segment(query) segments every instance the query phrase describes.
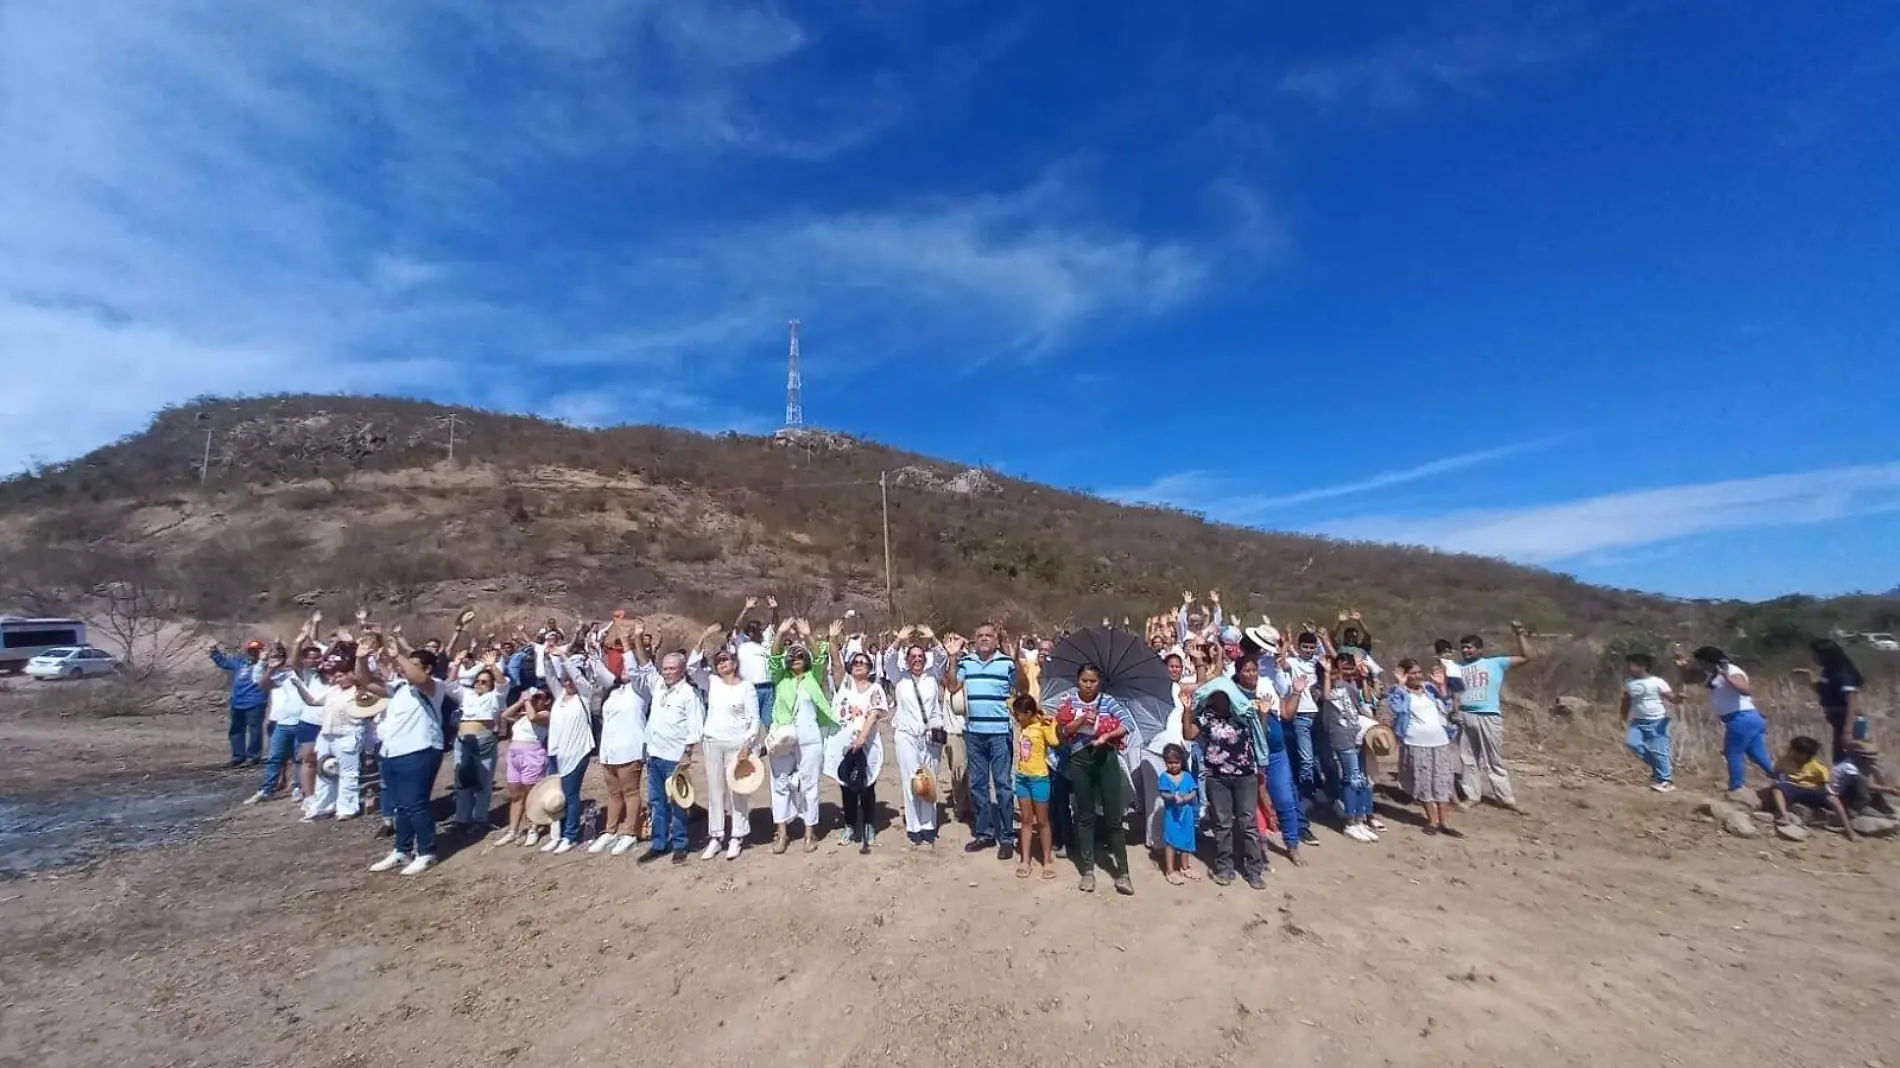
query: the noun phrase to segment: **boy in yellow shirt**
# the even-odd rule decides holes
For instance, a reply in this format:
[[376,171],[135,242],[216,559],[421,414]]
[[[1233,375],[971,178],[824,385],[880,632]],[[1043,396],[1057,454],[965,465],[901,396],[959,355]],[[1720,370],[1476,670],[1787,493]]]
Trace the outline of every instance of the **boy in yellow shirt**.
[[1764,801],[1772,805],[1777,826],[1787,825],[1791,821],[1790,804],[1803,804],[1833,812],[1850,841],[1855,837],[1848,811],[1839,794],[1831,767],[1820,759],[1821,746],[1818,740],[1809,736],[1795,736],[1775,765],[1777,784],[1762,791]]
[[1032,859],[1040,842],[1044,879],[1054,879],[1050,812],[1051,782],[1049,756],[1051,749],[1061,744],[1054,719],[1043,712],[1036,698],[1028,693],[1018,693],[1011,700],[1012,717],[1017,726],[1015,788],[1022,842],[1017,878],[1027,878],[1031,875]]

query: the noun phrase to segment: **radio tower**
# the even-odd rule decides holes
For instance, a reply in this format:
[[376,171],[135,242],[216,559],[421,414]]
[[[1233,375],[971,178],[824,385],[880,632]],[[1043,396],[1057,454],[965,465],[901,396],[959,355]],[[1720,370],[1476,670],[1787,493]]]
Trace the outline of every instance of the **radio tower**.
[[788,364],[787,399],[785,425],[788,429],[802,428],[804,424],[802,406],[802,381],[800,365],[800,321],[795,319],[789,323],[790,334]]

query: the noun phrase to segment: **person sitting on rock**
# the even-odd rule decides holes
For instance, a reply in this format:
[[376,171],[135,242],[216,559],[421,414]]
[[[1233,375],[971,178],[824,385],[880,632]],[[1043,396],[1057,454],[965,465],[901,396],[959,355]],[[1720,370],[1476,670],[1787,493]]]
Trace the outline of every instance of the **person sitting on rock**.
[[1785,826],[1791,822],[1790,804],[1805,804],[1817,809],[1829,810],[1838,818],[1846,836],[1851,840],[1855,837],[1847,808],[1842,799],[1831,768],[1819,759],[1822,744],[1813,737],[1802,735],[1791,739],[1784,753],[1774,766],[1778,782],[1762,791],[1763,802],[1774,810],[1776,826]]
[[1841,760],[1835,763],[1830,774],[1830,784],[1851,814],[1858,817],[1864,815],[1890,819],[1895,817],[1895,811],[1888,798],[1900,795],[1900,790],[1880,783],[1877,770],[1876,752],[1870,743],[1860,739],[1849,742]]

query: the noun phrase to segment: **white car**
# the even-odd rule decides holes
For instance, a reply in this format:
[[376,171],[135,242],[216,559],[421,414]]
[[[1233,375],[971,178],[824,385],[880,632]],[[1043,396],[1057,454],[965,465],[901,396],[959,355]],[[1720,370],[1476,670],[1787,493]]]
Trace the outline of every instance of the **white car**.
[[1900,652],[1900,641],[1897,641],[1892,633],[1871,633],[1866,636],[1867,641],[1874,649],[1889,652]]
[[119,671],[119,663],[110,653],[88,646],[68,646],[49,649],[27,661],[25,672],[28,676],[38,679],[75,679],[83,677],[110,674]]

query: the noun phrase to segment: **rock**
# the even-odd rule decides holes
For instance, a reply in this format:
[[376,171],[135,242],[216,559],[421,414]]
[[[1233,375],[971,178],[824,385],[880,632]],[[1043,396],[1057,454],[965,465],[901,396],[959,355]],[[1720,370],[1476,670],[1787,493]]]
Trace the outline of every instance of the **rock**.
[[1790,815],[1804,825],[1812,825],[1825,822],[1824,817],[1812,807],[1804,804],[1790,805]]
[[1594,707],[1588,700],[1573,696],[1560,696],[1553,702],[1552,713],[1557,716],[1571,718],[1593,714]]
[[1808,839],[1810,832],[1804,827],[1793,824],[1775,826],[1775,834],[1784,841],[1795,842],[1803,842]]
[[1756,838],[1760,833],[1752,820],[1746,814],[1738,813],[1731,813],[1721,820],[1721,827],[1730,835],[1743,838]]
[[1774,822],[1774,815],[1765,811],[1758,811],[1746,814],[1758,823],[1769,824]]
[[314,607],[320,598],[324,597],[325,591],[319,589],[307,591],[296,595],[293,599],[295,603],[303,607]]
[[1723,822],[1732,815],[1746,817],[1748,812],[1723,799],[1717,798],[1703,801],[1698,805],[1696,810],[1699,815],[1708,817],[1719,823]]
[[1754,790],[1742,789],[1728,792],[1725,796],[1728,801],[1741,807],[1746,811],[1754,811],[1761,808],[1761,798]]
[[1900,832],[1900,820],[1876,816],[1858,816],[1851,821],[1852,828],[1857,835],[1869,837],[1890,837]]

